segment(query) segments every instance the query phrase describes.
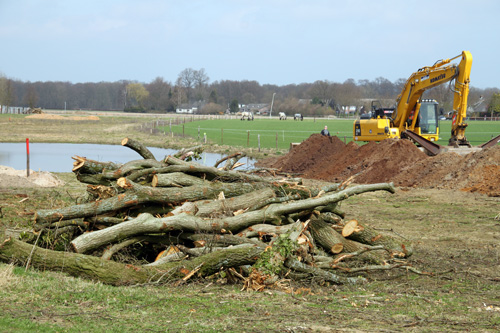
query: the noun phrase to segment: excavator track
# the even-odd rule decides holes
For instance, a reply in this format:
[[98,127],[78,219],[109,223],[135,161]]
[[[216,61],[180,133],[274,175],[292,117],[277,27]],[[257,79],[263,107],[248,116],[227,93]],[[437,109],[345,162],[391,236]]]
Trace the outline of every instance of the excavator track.
[[477,147],[483,148],[488,148],[493,146],[500,142],[500,135],[498,135],[487,142],[482,144]]

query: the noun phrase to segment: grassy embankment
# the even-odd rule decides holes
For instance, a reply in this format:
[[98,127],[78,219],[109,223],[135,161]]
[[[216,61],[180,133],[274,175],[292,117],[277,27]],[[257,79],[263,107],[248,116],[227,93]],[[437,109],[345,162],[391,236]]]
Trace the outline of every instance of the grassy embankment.
[[[418,269],[439,274],[430,276],[395,270],[389,272],[369,273],[370,282],[362,286],[339,286],[318,285],[314,282],[295,287],[293,295],[276,289],[260,293],[240,291],[242,285],[227,285],[221,276],[176,287],[169,285],[151,285],[131,287],[114,287],[56,272],[46,272],[0,263],[0,331],[18,332],[33,331],[50,332],[155,331],[194,331],[275,332],[304,330],[323,331],[338,329],[370,331],[415,329],[419,331],[454,331],[458,330],[493,331],[500,329],[500,285],[494,272],[500,267],[500,253],[491,235],[499,224],[493,220],[498,211],[498,201],[486,200],[480,196],[447,192],[436,198],[437,191],[414,190],[393,195],[382,193],[370,193],[348,199],[341,207],[348,213],[347,218],[355,218],[382,229],[391,229],[415,242],[415,254],[409,261]],[[85,190],[71,178],[71,174],[60,174],[68,183],[65,187],[53,189],[16,189],[0,193],[2,212],[1,224],[11,228],[30,227],[31,212],[38,209],[74,204],[74,197]]]
[[131,137],[140,141],[149,146],[165,148],[176,148],[182,146],[174,146],[172,145],[185,143],[189,144],[194,142],[186,138],[185,140],[174,140],[166,135],[152,134],[150,129],[151,125],[157,121],[157,117],[150,115],[143,115],[140,117],[123,114],[119,116],[99,116],[99,120],[73,120],[68,117],[64,119],[46,119],[30,118],[23,115],[10,115],[2,114],[0,117],[0,125],[3,129],[0,133],[0,142],[22,142],[29,138],[31,142],[58,143],[82,143],[113,144],[120,145],[122,139],[126,137]]

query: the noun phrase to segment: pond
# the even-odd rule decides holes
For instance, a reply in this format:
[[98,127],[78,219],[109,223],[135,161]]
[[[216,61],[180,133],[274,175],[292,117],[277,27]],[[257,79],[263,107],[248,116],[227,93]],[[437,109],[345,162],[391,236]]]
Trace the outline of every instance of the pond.
[[[71,157],[76,155],[99,161],[106,162],[124,163],[142,158],[139,154],[127,147],[119,145],[79,144],[53,143],[30,143],[29,149],[30,153],[30,169],[37,171],[62,172],[71,172],[74,160]],[[27,160],[26,143],[0,143],[0,165],[11,167],[17,170],[25,170],[27,166]],[[203,153],[201,160],[196,161],[207,166],[211,166],[226,155],[210,153]],[[177,152],[177,150],[152,147],[147,147],[159,161],[164,157]],[[239,161],[246,164],[237,170],[253,168],[254,160],[246,157]]]

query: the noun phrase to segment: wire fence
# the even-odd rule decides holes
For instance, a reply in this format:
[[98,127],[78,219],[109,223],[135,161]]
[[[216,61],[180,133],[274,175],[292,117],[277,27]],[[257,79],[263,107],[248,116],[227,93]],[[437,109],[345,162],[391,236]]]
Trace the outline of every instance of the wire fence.
[[[142,130],[155,134],[182,137],[190,137],[195,139],[202,143],[258,148],[290,149],[293,144],[301,142],[309,138],[312,133],[317,133],[310,130],[257,129],[247,130],[243,130],[239,128],[228,128],[214,127],[188,126],[192,121],[204,120],[239,119],[239,117],[234,115],[191,115],[189,116],[179,116],[169,119],[161,119],[140,125]],[[500,123],[499,130],[491,132],[483,132],[467,131],[467,137],[472,145],[479,145],[500,134]],[[336,136],[346,144],[353,140],[353,134],[350,129],[349,131],[335,131],[331,134]],[[468,118],[471,123],[475,121],[496,122],[500,121],[500,117],[494,117],[486,118]],[[442,138],[437,142],[443,145],[448,145],[446,134],[449,132],[441,130]],[[314,121],[322,119],[318,117]]]
[[[245,130],[233,128],[209,127],[189,127],[185,125],[190,121],[185,122],[181,119],[173,120],[159,120],[152,122],[145,123],[140,125],[141,130],[152,134],[169,136],[174,137],[190,137],[195,139],[202,143],[246,147],[259,149],[264,148],[289,149],[295,143],[299,143],[309,138],[313,132],[309,130],[293,130],[271,129]],[[338,131],[337,136],[346,143],[353,140],[352,133],[345,132],[341,133]]]

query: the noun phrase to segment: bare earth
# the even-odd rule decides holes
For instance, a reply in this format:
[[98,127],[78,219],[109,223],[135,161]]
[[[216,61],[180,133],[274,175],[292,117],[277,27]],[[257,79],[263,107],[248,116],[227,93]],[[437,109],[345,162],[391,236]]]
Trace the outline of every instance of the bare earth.
[[32,115],[26,116],[26,118],[31,119],[46,119],[73,120],[95,120],[95,121],[99,120],[99,117],[95,116],[66,116],[51,114],[34,114]]
[[54,187],[64,185],[64,182],[59,179],[51,173],[47,172],[36,172],[30,169],[30,174],[28,178],[26,170],[16,170],[13,168],[5,166],[0,166],[0,188],[19,188],[42,187]]
[[263,161],[257,165],[275,168],[285,172],[297,173],[305,178],[334,182],[342,182],[353,176],[353,183],[366,184],[384,182],[391,182],[400,187],[448,189],[482,193],[492,197],[500,197],[500,145],[462,156],[452,152],[446,152],[434,157],[430,157],[421,151],[412,143],[408,140],[385,140],[379,143],[373,142],[360,146],[353,142],[345,144],[337,137],[326,137],[319,134],[314,134],[282,158]]

